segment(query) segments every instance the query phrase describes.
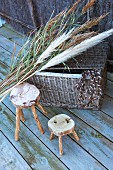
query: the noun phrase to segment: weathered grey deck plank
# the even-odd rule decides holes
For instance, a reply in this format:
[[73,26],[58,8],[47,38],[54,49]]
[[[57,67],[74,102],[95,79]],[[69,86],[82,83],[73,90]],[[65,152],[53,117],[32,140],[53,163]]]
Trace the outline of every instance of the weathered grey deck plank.
[[113,121],[113,98],[110,97],[106,95],[104,98],[102,106],[102,109],[101,110],[108,115],[112,117],[112,123]]
[[[12,106],[13,110],[12,109],[13,113],[15,109],[14,108],[11,103],[7,100],[6,100],[5,104],[11,109]],[[68,156],[67,159],[64,158],[68,164],[69,164],[67,160],[69,160]],[[53,147],[52,149],[49,145],[49,141],[50,142],[48,139],[48,147],[49,147],[53,150]],[[28,122],[27,126],[28,125],[29,128],[30,126],[29,127],[30,122]],[[29,120],[32,120],[32,115],[30,119],[29,117]],[[57,157],[59,155],[58,151],[57,153]],[[46,127],[47,125],[47,119],[46,121]],[[49,140],[49,132],[48,134],[48,138]],[[33,132],[32,126],[31,129]],[[35,124],[34,128],[35,130],[35,126],[36,126]],[[46,142],[45,140],[45,144],[47,144]],[[73,163],[72,161],[72,163],[70,162],[72,165]],[[29,115],[31,115],[30,113]],[[44,140],[43,138],[42,140]],[[54,147],[54,151],[55,149]],[[8,61],[8,60],[7,59],[7,61]],[[45,124],[45,123],[44,122],[44,124]],[[39,133],[39,135],[40,135],[40,134]],[[57,143],[57,145],[58,145],[58,144]],[[67,146],[67,148],[68,148],[68,147]],[[55,153],[56,155],[56,152]]]
[[108,80],[107,79],[106,91],[105,89],[105,94],[113,98],[113,82]]
[[[50,141],[49,141],[49,134],[48,134],[48,144]],[[56,150],[55,145],[54,148],[52,148],[52,150]],[[58,145],[58,142],[57,141],[55,143],[57,143],[56,145]],[[8,106],[8,102],[6,102],[6,104]],[[11,107],[12,105],[11,103],[9,107]],[[59,155],[59,153],[57,152],[57,155]],[[73,163],[71,163],[71,166],[73,165]],[[46,125],[47,125],[47,121],[46,121]],[[36,123],[35,125],[37,129]],[[28,120],[31,120],[32,118]],[[29,127],[29,124],[28,124]],[[68,158],[66,159],[67,160]],[[14,111],[14,110],[13,110]],[[32,129],[33,130],[33,129]],[[43,140],[43,139],[42,139]],[[68,149],[67,149],[68,150]],[[72,150],[72,149],[71,149]],[[68,152],[68,151],[67,151]],[[67,163],[68,163],[68,162]]]
[[[54,170],[58,169],[61,170],[65,170],[67,169],[61,161],[51,152],[50,151],[32,132],[21,123],[21,131],[19,137],[20,135],[20,139],[17,143],[14,139],[15,125],[15,117],[13,113],[4,105],[1,102],[0,104],[0,125],[1,129],[10,141],[24,158],[28,163],[31,167],[37,170],[43,170],[45,169],[50,170]],[[42,135],[41,133],[40,135]]]
[[[5,103],[8,107],[11,107],[11,104],[9,104],[9,106],[8,106],[8,104],[9,102],[7,101]],[[30,122],[27,122],[30,123]],[[15,109],[13,108],[13,109]],[[13,110],[14,111],[14,110]],[[29,119],[30,120],[30,119]],[[93,132],[94,133],[94,132]],[[48,138],[49,138],[49,137]],[[91,148],[90,148],[91,149]],[[110,164],[109,165],[110,165]]]
[[[39,163],[39,165],[37,164],[36,165],[32,165],[34,169],[38,169],[38,166],[39,166],[39,170],[41,169],[43,169],[43,165],[41,166],[41,164],[40,161],[42,161],[44,158],[46,162],[46,164],[45,164],[45,168],[47,168],[49,170],[49,169],[55,169],[56,170],[57,168],[59,169],[60,168],[62,169],[63,168],[63,169],[68,169],[55,156],[52,156],[52,158],[50,158],[52,160],[53,159],[53,165],[52,165],[52,168],[50,166],[48,162],[48,160],[45,159],[49,159],[49,156],[47,156],[45,157],[44,155],[42,159],[42,155],[40,156],[40,154],[38,155],[38,158],[36,154],[36,152],[34,158],[31,159],[36,159],[37,162]],[[0,58],[1,61],[1,65],[2,67],[0,69],[1,76],[0,77],[2,79],[6,76],[6,74],[8,72],[9,69],[8,65],[10,65],[10,53],[4,50],[3,48],[1,48],[1,54],[3,54],[4,56]],[[25,150],[25,147],[28,147],[28,152],[29,152],[29,144],[27,144],[28,146],[25,146],[24,148],[21,148],[21,150]],[[55,164],[54,161],[59,164],[58,165]],[[44,148],[45,146],[43,146],[43,143],[41,147]],[[47,152],[48,149],[45,149],[45,152]],[[26,154],[27,151],[27,149],[24,154]],[[14,141],[12,142],[15,146]],[[32,151],[29,156],[32,154]],[[6,72],[2,72],[2,70]],[[14,136],[13,136],[13,138],[12,138],[14,140]],[[37,161],[37,159],[39,159],[39,161]],[[2,128],[4,127],[1,125]],[[6,111],[3,112],[6,113]],[[38,140],[37,140],[37,143],[38,143]],[[32,145],[33,145],[33,142],[32,142]],[[20,147],[18,148],[18,151]],[[51,155],[51,152],[49,154]],[[5,64],[7,64],[7,66]],[[29,132],[29,130],[27,130]],[[41,152],[43,152],[43,150]],[[35,168],[35,166],[37,167]],[[6,110],[6,109],[3,109]],[[47,154],[44,154],[47,155]],[[45,158],[48,157],[48,158]],[[1,69],[3,69],[1,70]],[[26,159],[26,157],[25,158]],[[56,159],[54,160],[54,159]],[[2,107],[3,108],[3,107]],[[9,117],[8,117],[9,118]],[[10,123],[10,122],[9,122]],[[14,128],[15,129],[15,128]],[[6,131],[5,131],[6,132]],[[9,132],[10,133],[10,132]],[[14,134],[13,134],[14,135]],[[32,135],[31,135],[32,136]],[[33,137],[32,137],[33,138]],[[37,147],[38,148],[38,147]],[[37,150],[36,150],[37,151]],[[23,154],[23,153],[22,153]],[[51,156],[50,156],[51,157]],[[36,157],[36,158],[35,157]],[[54,157],[55,157],[55,158]]]
[[3,78],[4,79],[7,75],[10,69],[9,67],[11,62],[11,55],[10,57],[11,54],[7,51],[1,47],[0,48],[0,57],[1,55],[0,60],[0,80],[1,82]]
[[[75,130],[76,130],[80,138],[80,141],[78,143],[94,157],[99,161],[106,167],[110,170],[110,169],[112,170],[113,165],[112,161],[113,155],[113,143],[108,140],[99,133],[82,121],[77,117],[65,109],[61,108],[49,107],[45,107],[49,114],[47,116],[50,118],[56,115],[57,114],[66,114],[72,118],[75,122],[76,126]],[[74,139],[72,135],[71,137]]]
[[[4,67],[5,67],[5,64],[6,66],[10,66],[11,63],[11,53],[7,51],[3,47],[0,47],[0,62],[4,64]],[[5,69],[5,68],[4,68]]]
[[11,144],[3,134],[0,130],[0,170],[32,170],[28,164],[26,162],[21,156],[18,152]]
[[[102,117],[99,117],[98,123],[94,126],[94,124],[89,122],[89,120],[91,118],[93,118],[93,115],[88,119],[88,121],[86,120],[87,118],[84,114],[83,118],[80,117],[80,119],[76,117],[74,114],[70,114],[76,118],[77,122],[76,120],[77,125],[77,129],[79,133],[80,137],[82,137],[80,145],[86,150],[93,156],[98,160],[100,156],[100,162],[109,169],[113,170],[112,169],[112,163],[110,163],[112,159],[112,153],[111,155],[105,154],[107,153],[111,151],[112,151],[113,147],[112,149],[112,142],[111,142],[102,136],[97,132],[93,129],[96,129],[96,125],[97,126],[97,130],[98,132],[98,129],[101,134],[101,129],[99,130],[101,123],[100,124]],[[3,47],[4,48],[12,52],[11,49],[9,50],[9,47],[11,47],[11,41],[16,41],[17,44],[21,45],[20,36],[18,39],[18,35],[16,38],[16,33],[14,30],[15,34],[14,32],[15,37],[14,35],[11,40],[10,33],[7,34],[6,32],[4,35],[5,37],[9,38],[9,42],[8,40],[9,46],[6,46],[4,42]],[[109,122],[107,118],[107,123],[105,122],[106,125],[103,125],[104,121],[102,119],[102,128],[106,128],[106,129],[103,134],[105,135],[107,134],[107,136],[105,136],[111,140],[112,135],[108,137],[108,135],[106,132],[107,130],[107,124]],[[53,152],[54,150],[56,155],[56,151],[55,150],[58,143],[55,143],[55,145],[54,144],[55,140],[54,142],[52,140],[52,145],[54,145],[55,146],[50,147],[52,148],[53,147]],[[27,120],[26,124],[28,127],[30,123],[30,118],[27,114],[28,122]],[[34,127],[31,123],[30,128],[33,132]],[[91,140],[93,144],[90,147],[90,142]],[[92,128],[85,124],[88,123]],[[85,123],[80,120],[81,119],[86,122],[87,123]],[[107,109],[105,113],[108,114],[107,112],[109,112]],[[104,113],[103,114],[105,119],[106,119],[106,117]],[[110,126],[108,126],[108,131],[110,128]],[[110,94],[109,86],[108,89],[108,90]],[[98,117],[99,115],[100,114],[95,115]],[[68,152],[68,149],[66,149],[66,152]],[[87,116],[91,114],[89,113],[88,113]],[[82,129],[79,127],[83,126]],[[9,32],[11,31],[9,27]],[[59,110],[59,114],[60,112],[62,110]],[[77,116],[78,117],[79,112],[78,114],[77,112]],[[85,127],[85,132],[83,130]],[[111,133],[111,130],[108,132]],[[49,142],[49,139],[46,140]],[[75,158],[76,160],[76,157],[72,158],[74,159]],[[18,45],[18,49],[20,48]],[[3,74],[4,74],[3,72],[2,76],[3,78]],[[37,136],[37,132],[35,132],[36,134]],[[78,146],[76,149],[78,150]],[[96,157],[96,153],[97,151],[97,155]],[[1,71],[4,71],[4,67],[3,70]],[[67,113],[69,113],[68,110]],[[30,116],[32,115],[30,114],[29,114]],[[85,116],[86,118],[86,119],[84,118]],[[84,135],[83,135],[84,133],[86,134]],[[46,137],[49,138],[49,136]],[[14,113],[14,108],[13,111]],[[55,114],[57,113],[56,111]],[[68,140],[67,137],[66,139]],[[110,146],[111,146],[111,147],[107,147]],[[19,42],[20,40],[20,44]],[[41,115],[40,117],[42,117]],[[46,122],[45,124],[47,124]],[[82,132],[83,134],[81,134]],[[96,146],[97,144],[97,148]],[[92,168],[94,168],[93,166]],[[35,125],[36,127],[36,124]],[[86,132],[87,131],[89,132]],[[42,139],[43,141],[43,138]],[[90,168],[91,170],[91,167]]]
[[[38,111],[38,115],[43,126],[45,131],[45,134],[43,135],[41,135],[34,120],[32,115],[31,110],[27,109],[23,112],[25,113],[26,121],[25,123],[30,129],[48,148],[53,151],[55,155],[61,159],[68,168],[72,170],[75,169],[75,166],[74,166],[76,163],[76,170],[84,168],[83,167],[83,165],[85,169],[89,169],[87,168],[91,166],[92,163],[94,169],[94,167],[98,169],[100,165],[99,164],[94,158],[93,158],[76,143],[71,139],[68,137],[64,137],[63,144],[64,148],[63,146],[64,153],[63,157],[60,157],[59,154],[58,143],[58,139],[51,142],[49,139],[50,133],[48,129],[47,122],[48,124],[48,119],[39,112]],[[8,97],[4,100],[4,104],[6,104],[9,109],[14,112],[15,110],[14,106],[12,105],[10,99],[9,101]],[[71,160],[70,158],[71,156]]]
[[69,110],[79,118],[95,129],[103,135],[113,142],[113,119],[107,115],[105,114],[101,111],[97,111],[85,110],[69,109]]
[[108,72],[107,75],[107,79],[111,81],[113,81],[113,73]]
[[[5,37],[1,35],[0,36],[0,46],[4,48],[10,52],[13,53],[14,51],[14,42],[11,41]],[[16,44],[16,50],[15,54],[17,54],[21,48],[20,46]]]
[[25,43],[26,39],[26,35],[25,37],[23,34],[16,32],[13,28],[6,24],[0,28],[0,35],[1,35],[12,41],[21,46]]

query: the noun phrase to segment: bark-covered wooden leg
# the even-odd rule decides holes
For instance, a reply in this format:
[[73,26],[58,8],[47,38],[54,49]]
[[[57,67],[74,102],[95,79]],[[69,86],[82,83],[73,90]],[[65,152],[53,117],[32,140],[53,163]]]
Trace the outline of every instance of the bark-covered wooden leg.
[[44,114],[47,115],[47,111],[43,108],[39,102],[37,102],[37,106],[41,109]]
[[57,137],[59,138],[59,150],[61,157],[63,155],[62,142],[62,136]]
[[75,131],[73,131],[73,135],[76,140],[79,141],[79,138]]
[[39,101],[40,97],[40,95],[37,99],[36,103],[37,105],[42,111],[45,115],[47,115],[47,111],[42,107]]
[[44,131],[42,126],[38,118],[38,116],[36,112],[35,106],[33,106],[35,105],[31,106],[32,111],[34,116],[34,118],[36,121],[38,127],[41,133],[44,134]]
[[19,137],[20,125],[20,109],[16,108],[16,123],[15,136],[15,141],[18,141]]
[[24,115],[22,109],[20,109],[20,115],[22,122],[26,122],[25,121]]
[[51,141],[54,137],[54,133],[52,131],[50,135],[50,139]]

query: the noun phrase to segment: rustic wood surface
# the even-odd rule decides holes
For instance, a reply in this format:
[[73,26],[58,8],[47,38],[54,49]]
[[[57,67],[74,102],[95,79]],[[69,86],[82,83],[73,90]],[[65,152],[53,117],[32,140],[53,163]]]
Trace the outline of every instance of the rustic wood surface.
[[36,121],[38,128],[43,135],[44,133],[44,131],[40,121],[39,120],[38,116],[36,112],[35,106],[30,107],[32,108],[32,111],[34,118]]
[[64,114],[60,114],[58,115],[57,115],[52,118],[48,121],[48,125],[49,129],[51,132],[50,136],[50,140],[54,139],[53,138],[53,134],[54,135],[58,136],[59,144],[59,152],[62,157],[63,153],[62,140],[62,136],[68,135],[72,133],[74,137],[78,142],[79,138],[76,133],[74,129],[75,127],[75,123],[68,115]]
[[[49,114],[45,115],[37,108],[37,113],[45,131],[44,135],[40,134],[30,109],[24,109],[25,122],[23,124],[21,121],[20,141],[16,143],[14,139],[15,125],[16,124],[15,117],[15,108],[12,104],[10,100],[9,95],[0,105],[0,141],[3,141],[5,143],[0,148],[2,156],[1,158],[6,161],[2,161],[2,169],[7,163],[8,170],[15,169],[20,162],[23,166],[25,170],[30,169],[49,169],[47,170],[55,169],[55,170],[59,169],[82,170],[80,169],[99,170],[106,169],[113,170],[113,129],[113,98],[112,94],[113,88],[113,74],[108,74],[108,81],[104,98],[102,109],[99,111],[86,111],[74,109],[68,110],[60,108],[50,107],[45,107]],[[58,148],[58,140],[55,136],[54,140],[50,141],[50,133],[47,126],[48,120],[58,114],[66,114],[72,118],[75,122],[75,129],[80,139],[78,142],[74,139],[73,135],[65,136],[63,138],[63,148],[64,154],[61,158],[59,155]],[[0,55],[3,57],[0,57],[0,81],[8,74],[11,56],[13,49],[12,43],[15,41],[19,50],[21,47],[21,34],[17,33],[12,29],[6,25],[0,28],[0,35],[8,39],[5,45],[5,42],[0,44]],[[10,147],[10,151],[9,156],[5,154]],[[15,163],[15,154],[18,159]],[[11,166],[9,163],[11,159],[12,161]],[[2,37],[1,40],[2,43]]]
[[62,136],[72,132],[74,128],[75,124],[73,120],[68,116],[65,114],[61,114],[57,115],[52,118],[48,121],[48,126],[51,131],[55,133],[54,134],[57,136],[61,136],[60,135]]
[[[21,170],[19,169],[24,170],[32,170],[31,168],[24,159],[19,153],[12,145],[8,139],[3,133],[0,129],[0,153],[1,151],[0,158],[0,170],[7,170],[12,169]],[[22,166],[23,165],[25,166]]]
[[[29,165],[30,166],[35,169],[39,169],[43,170],[43,168],[46,169],[54,170],[59,169],[61,170],[66,168],[54,154],[41,142],[39,138],[34,135],[25,125],[21,123],[21,127],[20,140],[19,142],[15,142],[14,138],[15,124],[15,117],[13,113],[8,109],[6,107],[4,104],[0,104],[0,108],[2,109],[0,113],[0,118],[1,116],[0,123],[0,127],[3,129],[1,129],[7,137],[12,144],[14,145],[16,150],[18,150],[19,153],[17,155],[19,154],[26,160]],[[33,124],[33,122],[30,123]],[[34,128],[37,129],[37,127]],[[13,155],[13,152],[12,153]],[[10,160],[10,157],[9,158]],[[24,167],[24,164],[23,165]]]
[[28,83],[23,83],[19,85],[12,90],[10,94],[10,98],[13,104],[17,107],[24,108],[29,107],[33,105],[35,105],[35,104],[40,93],[40,91],[35,86]]

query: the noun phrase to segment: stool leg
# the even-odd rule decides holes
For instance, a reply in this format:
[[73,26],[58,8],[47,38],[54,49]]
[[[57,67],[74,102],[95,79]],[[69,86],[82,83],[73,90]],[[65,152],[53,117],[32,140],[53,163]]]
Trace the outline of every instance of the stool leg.
[[16,108],[16,123],[15,136],[15,141],[18,141],[19,137],[20,123],[20,109]]
[[34,105],[32,106],[31,107],[34,117],[35,121],[36,119],[37,125],[41,133],[44,134],[44,131],[42,126],[38,118],[35,107]]
[[63,155],[62,142],[62,136],[57,137],[59,138],[59,150],[61,157]]
[[78,142],[79,138],[75,131],[73,131],[73,135],[76,140],[77,140]]
[[50,139],[51,141],[54,137],[54,133],[52,131],[50,135]]
[[26,122],[25,121],[24,115],[22,109],[20,109],[20,115],[22,122]]
[[44,114],[47,115],[47,111],[42,107],[39,101],[39,99],[37,99],[37,103],[36,101],[37,106],[41,109]]

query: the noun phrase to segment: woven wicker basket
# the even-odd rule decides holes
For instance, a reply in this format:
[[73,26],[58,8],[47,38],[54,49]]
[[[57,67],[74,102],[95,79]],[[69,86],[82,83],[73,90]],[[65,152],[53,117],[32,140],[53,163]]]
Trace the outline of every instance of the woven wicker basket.
[[30,78],[29,82],[36,85],[40,90],[41,94],[41,103],[46,106],[53,106],[71,108],[79,108],[92,109],[96,110],[100,108],[101,104],[101,100],[102,98],[106,80],[106,62],[107,56],[108,46],[106,43],[102,43],[90,49],[77,57],[66,62],[66,66],[67,64],[69,68],[68,70],[63,64],[61,64],[55,67],[52,67],[45,72],[41,72]]

